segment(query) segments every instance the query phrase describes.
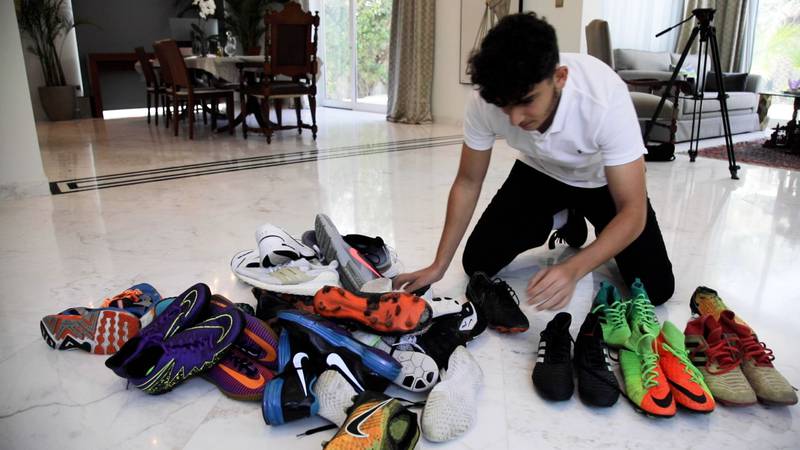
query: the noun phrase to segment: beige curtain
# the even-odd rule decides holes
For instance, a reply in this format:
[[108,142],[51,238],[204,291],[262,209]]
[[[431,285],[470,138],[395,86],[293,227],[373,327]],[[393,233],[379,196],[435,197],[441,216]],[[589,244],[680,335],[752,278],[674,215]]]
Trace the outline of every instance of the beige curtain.
[[[749,18],[753,16],[752,12],[757,6],[757,1],[749,0],[686,0],[685,17],[688,17],[694,8],[712,8],[717,9],[711,24],[715,27],[718,45],[720,52],[720,64],[723,72],[744,72],[749,71],[750,59],[748,52],[748,38],[752,36],[751,28],[755,26]],[[682,25],[675,52],[682,52],[696,23],[694,19]],[[691,53],[697,53],[700,38],[699,35],[692,45]],[[711,53],[709,48],[709,58]]]
[[431,109],[433,77],[435,17],[435,0],[393,0],[390,40],[387,121],[417,124],[433,122]]

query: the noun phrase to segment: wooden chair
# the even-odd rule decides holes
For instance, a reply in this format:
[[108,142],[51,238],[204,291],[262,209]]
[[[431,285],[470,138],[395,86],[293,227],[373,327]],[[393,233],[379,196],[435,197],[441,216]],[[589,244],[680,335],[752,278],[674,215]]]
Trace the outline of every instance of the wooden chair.
[[[174,135],[177,137],[180,114],[180,105],[184,103],[189,126],[189,138],[193,140],[194,130],[195,105],[204,105],[209,101],[212,106],[212,127],[216,130],[216,118],[218,113],[220,100],[225,100],[228,123],[232,123],[234,118],[234,91],[230,89],[204,88],[195,88],[192,84],[185,62],[174,39],[155,41],[154,46],[162,71],[162,75],[170,87],[166,91],[167,97],[171,99],[173,119]],[[233,135],[233,126],[229,131]]]
[[[151,123],[151,115],[150,111],[151,105],[151,95],[155,108],[155,124],[158,125],[159,119],[159,100],[161,100],[161,104],[165,105],[165,96],[166,92],[164,86],[157,75],[153,66],[150,60],[150,56],[145,51],[143,47],[136,47],[135,52],[140,63],[146,84],[147,112],[147,123]],[[164,106],[164,115],[167,116],[166,106]]]
[[[280,12],[270,12],[265,17],[265,60],[263,73],[260,83],[249,88],[243,86],[243,93],[257,97],[260,101],[264,128],[257,131],[263,131],[269,144],[274,130],[297,129],[300,134],[304,128],[311,130],[313,139],[317,137],[316,110],[316,75],[318,70],[317,51],[318,26],[320,22],[319,13],[304,12],[298,3],[287,3]],[[287,98],[293,98],[297,121],[297,126],[282,125],[282,101]],[[312,120],[310,125],[302,122],[300,99],[303,95],[308,97]],[[269,121],[269,109],[270,101],[276,101],[276,110],[277,126]],[[246,138],[248,128],[245,122],[243,132]]]

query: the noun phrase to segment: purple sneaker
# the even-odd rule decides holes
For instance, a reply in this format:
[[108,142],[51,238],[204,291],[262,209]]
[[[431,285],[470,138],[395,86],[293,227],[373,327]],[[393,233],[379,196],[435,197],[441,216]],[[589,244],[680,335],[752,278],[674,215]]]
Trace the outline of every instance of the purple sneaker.
[[[257,318],[243,311],[243,316],[245,321],[245,325],[242,332],[234,343],[234,345],[253,360],[258,363],[268,368],[273,370],[277,369],[277,359],[278,339],[276,334],[269,325]],[[212,314],[226,308],[236,307],[241,309],[226,298],[216,294],[211,297],[208,308]]]
[[206,306],[211,296],[208,286],[202,283],[198,283],[187,290],[174,300],[146,326],[140,330],[139,335],[124,344],[118,352],[105,361],[105,365],[121,377],[128,378],[125,367],[127,366],[128,360],[136,356],[145,346],[145,341],[152,341],[161,342],[167,340],[181,330],[195,324],[206,310]]
[[220,312],[212,314],[200,323],[182,330],[163,341],[155,339],[138,338],[137,352],[126,361],[122,369],[132,384],[149,394],[159,394],[170,390],[189,377],[207,371],[219,362],[236,339],[244,326],[244,321],[241,311],[235,308],[229,308]]

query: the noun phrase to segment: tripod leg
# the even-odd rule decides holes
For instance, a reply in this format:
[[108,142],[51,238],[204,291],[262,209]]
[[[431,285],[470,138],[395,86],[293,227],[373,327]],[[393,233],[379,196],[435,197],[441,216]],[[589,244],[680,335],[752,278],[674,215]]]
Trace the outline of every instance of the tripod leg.
[[[691,162],[695,162],[699,147],[699,142],[701,134],[701,129],[703,105],[705,91],[704,88],[706,81],[708,53],[708,39],[701,30],[701,39],[698,47],[697,62],[697,77],[694,92],[695,102],[693,110],[692,129],[689,154]],[[697,105],[699,102],[699,109]]]
[[[686,45],[666,87],[663,93],[651,120],[646,123],[644,138],[644,144],[647,145],[649,137],[653,124],[657,121],[660,116],[661,111],[668,95],[673,87],[685,59],[688,54],[694,40],[699,32],[699,27],[696,26],[692,31]],[[677,108],[677,104],[673,106]]]
[[724,88],[718,47],[714,27],[710,35],[710,40],[712,55],[712,62],[714,66],[716,80],[718,87],[718,99],[720,103],[720,107],[729,164],[729,169],[732,179],[738,179],[738,170],[741,168],[736,163],[732,139],[727,103],[727,95]]

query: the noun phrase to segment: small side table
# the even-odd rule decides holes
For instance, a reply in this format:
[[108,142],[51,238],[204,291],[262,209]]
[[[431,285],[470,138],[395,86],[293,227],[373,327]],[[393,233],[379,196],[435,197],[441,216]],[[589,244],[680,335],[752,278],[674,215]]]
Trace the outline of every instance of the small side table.
[[761,92],[760,95],[771,96],[780,96],[794,99],[792,119],[784,126],[778,125],[774,128],[770,138],[762,145],[767,148],[780,148],[795,152],[800,152],[800,125],[797,120],[798,114],[798,109],[800,109],[800,92],[792,91],[793,92],[786,91],[782,92]]

